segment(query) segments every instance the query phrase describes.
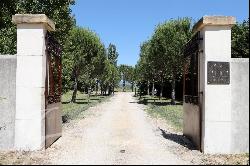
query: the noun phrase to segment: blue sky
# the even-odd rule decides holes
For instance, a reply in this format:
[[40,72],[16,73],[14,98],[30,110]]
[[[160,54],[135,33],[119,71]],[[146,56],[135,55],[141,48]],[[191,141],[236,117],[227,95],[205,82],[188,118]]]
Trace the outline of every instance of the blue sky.
[[119,53],[118,64],[122,64],[135,65],[139,57],[140,45],[143,41],[149,39],[153,32],[156,25],[172,18],[185,17],[192,17],[196,21],[205,15],[217,15],[236,16],[237,21],[241,22],[249,17],[249,0],[76,0],[76,4],[72,8],[73,14],[75,16],[78,26],[87,27],[96,32],[104,43],[106,47],[111,43],[115,44]]

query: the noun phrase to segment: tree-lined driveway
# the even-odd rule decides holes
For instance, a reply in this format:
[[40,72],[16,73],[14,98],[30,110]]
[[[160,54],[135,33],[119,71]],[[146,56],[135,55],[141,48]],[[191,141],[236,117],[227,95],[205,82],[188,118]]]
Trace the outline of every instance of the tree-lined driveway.
[[181,159],[170,151],[168,144],[171,142],[163,137],[161,132],[158,128],[153,126],[146,114],[143,110],[145,106],[137,104],[137,103],[132,93],[118,93],[108,101],[88,110],[89,115],[84,118],[65,128],[63,133],[63,137],[48,150],[54,153],[49,154],[51,163],[56,164],[189,164]]

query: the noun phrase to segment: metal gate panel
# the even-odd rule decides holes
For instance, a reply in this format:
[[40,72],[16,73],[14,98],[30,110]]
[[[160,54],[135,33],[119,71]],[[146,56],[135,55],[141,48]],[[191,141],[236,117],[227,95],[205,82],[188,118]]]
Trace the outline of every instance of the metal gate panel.
[[47,148],[54,143],[57,139],[61,137],[62,133],[62,118],[61,114],[62,106],[61,102],[62,86],[62,71],[61,54],[62,50],[60,45],[59,44],[55,39],[52,34],[48,32],[46,36],[46,53],[47,57],[46,58],[46,63],[45,96],[45,107],[46,111],[45,116],[45,144],[46,148]]
[[199,49],[200,42],[202,39],[200,36],[200,32],[197,32],[192,38],[186,45],[184,52],[185,59],[184,72],[184,98],[183,96],[184,102],[183,106],[184,114],[184,126],[183,131],[185,136],[189,137],[194,143],[198,149],[201,149],[201,128],[202,130],[201,121],[202,121],[201,114],[202,112],[201,107],[202,109],[199,90],[200,79],[199,72],[199,63],[200,59],[199,54],[200,50]]

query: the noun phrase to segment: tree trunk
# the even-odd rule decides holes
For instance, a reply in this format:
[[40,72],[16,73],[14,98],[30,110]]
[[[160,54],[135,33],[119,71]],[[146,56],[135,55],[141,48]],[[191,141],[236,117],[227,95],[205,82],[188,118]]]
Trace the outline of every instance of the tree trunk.
[[149,85],[149,81],[147,81],[147,95],[150,95]]
[[97,96],[98,90],[98,83],[96,83],[95,89],[96,91],[95,96]]
[[88,105],[90,101],[90,87],[87,87],[88,100]]
[[151,92],[153,97],[153,95],[157,95],[155,94],[154,93],[154,88],[155,90],[154,82],[153,80],[152,88],[152,92]]
[[163,95],[163,84],[161,84],[160,93],[160,101]]
[[78,86],[78,75],[76,70],[74,70],[74,78],[75,76],[74,83],[74,90],[72,96],[71,103],[75,103],[76,102],[76,98]]
[[103,91],[102,84],[100,84],[101,95],[103,96]]
[[107,86],[105,86],[104,89],[104,94],[106,97],[107,93]]
[[135,86],[135,98],[137,95],[137,90]]
[[115,84],[113,79],[112,88],[112,95],[114,95],[115,88]]
[[175,88],[176,84],[175,77],[172,81],[172,88],[171,99],[171,103],[172,105],[176,105],[175,98]]
[[101,89],[102,96],[104,96],[104,88],[102,84]]
[[99,83],[97,83],[97,94],[99,90]]
[[108,95],[111,95],[112,91],[112,86],[109,86],[108,89]]
[[132,92],[134,92],[134,83],[132,83]]
[[141,99],[142,93],[141,88],[140,86],[139,95],[139,101]]
[[123,80],[123,92],[125,92],[125,80]]

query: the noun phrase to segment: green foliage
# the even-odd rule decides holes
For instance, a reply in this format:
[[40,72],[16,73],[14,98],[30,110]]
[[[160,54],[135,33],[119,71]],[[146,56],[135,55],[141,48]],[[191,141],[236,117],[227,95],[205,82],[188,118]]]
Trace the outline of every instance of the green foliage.
[[70,88],[71,90],[73,86],[72,75],[73,61],[72,59],[67,57],[68,55],[65,53],[63,53],[62,58],[62,85],[63,89],[62,87],[63,93],[64,93],[70,90]]
[[121,64],[119,67],[120,76],[122,73],[123,75],[123,79],[131,83],[131,82],[135,81],[135,74],[134,67],[132,66]]
[[9,54],[13,55],[16,54],[16,39],[17,41],[16,32],[16,26],[15,28],[12,24],[9,28],[6,28],[0,29],[0,54]]
[[63,123],[67,122],[70,120],[76,119],[79,118],[83,118],[86,114],[85,110],[86,111],[89,108],[94,106],[99,103],[107,100],[108,98],[109,97],[91,95],[89,96],[83,93],[79,93],[77,94],[77,98],[79,102],[74,103],[70,103],[72,92],[73,91],[70,91],[62,95],[62,113]]
[[123,80],[123,91],[126,91],[127,87],[126,89],[126,81],[130,83],[131,85],[132,93],[134,89],[134,85],[136,84],[136,71],[134,67],[132,66],[122,64],[122,65],[119,66],[119,72],[121,77],[122,75],[121,79]]
[[184,47],[187,42],[191,37],[191,19],[187,18],[179,18],[179,19],[167,21],[157,26],[153,35],[149,41],[144,42],[141,46],[140,58],[136,66],[136,75],[137,81],[140,85],[143,82],[147,82],[147,88],[149,88],[149,82],[153,83],[157,82],[161,86],[160,95],[162,97],[163,85],[167,81],[172,83],[172,92],[173,104],[175,99],[175,82],[179,80],[182,76],[184,59],[183,53]]
[[158,119],[158,118],[163,120],[164,121],[174,129],[177,131],[182,131],[183,125],[183,107],[181,103],[179,103],[176,105],[170,105],[168,104],[172,101],[164,99],[160,100],[157,98],[152,97],[148,96],[145,96],[140,99],[139,98],[139,103],[149,105],[149,108],[147,109],[146,110],[147,113],[153,117]]
[[117,85],[119,81],[119,75],[117,65],[117,59],[119,54],[118,53],[115,45],[113,44],[109,44],[109,46],[107,49],[107,58],[102,60],[103,63],[102,72],[103,70],[102,75],[99,79],[101,86],[102,90],[102,94],[103,92],[105,93],[108,89],[108,93],[109,95],[113,92],[114,94],[114,89]]
[[119,75],[117,65],[118,58],[119,54],[118,54],[116,46],[114,44],[110,44],[107,50],[108,52],[108,60],[106,65],[109,69],[108,68],[109,72],[108,76],[110,77],[109,80],[110,83],[113,88],[116,86],[119,80]]
[[232,29],[232,58],[249,58],[249,18],[246,22],[246,20],[241,23],[237,23]]
[[76,80],[77,83],[81,82],[85,85],[92,85],[94,81],[94,76],[98,76],[101,71],[99,64],[99,60],[106,56],[104,50],[103,52],[104,47],[99,38],[95,33],[88,29],[78,27],[74,27],[70,32],[68,39],[66,40],[63,57],[63,86],[65,91],[70,89],[73,85],[72,80]]
[[116,49],[116,46],[114,44],[110,44],[108,48],[108,58],[113,65],[117,66],[117,59],[119,55]]
[[150,58],[149,59],[150,53],[150,49],[151,45],[150,44],[151,41],[145,41],[140,47],[140,58],[136,66],[135,67],[135,80],[136,78],[137,82],[141,82],[149,80],[154,80],[156,72],[154,72],[155,68],[152,64],[152,62]]
[[71,12],[70,5],[75,4],[74,0],[1,0],[0,3],[1,10],[0,11],[0,54],[16,54],[16,26],[12,22],[12,15],[17,14],[45,14],[56,23],[56,31],[54,34],[58,40],[60,44],[64,46],[64,42],[67,38],[68,33],[69,31],[75,23],[75,19],[71,16]]
[[159,83],[164,79],[174,81],[178,76],[182,74],[184,60],[183,53],[184,47],[187,42],[191,36],[191,20],[188,18],[181,18],[183,19],[171,20],[162,24],[158,25],[153,36],[151,40],[151,50],[149,56],[151,60],[152,64],[155,68],[155,69]]
[[1,0],[0,3],[0,44],[0,53],[3,54],[15,54],[16,52],[16,29],[15,25],[11,22],[12,18],[12,15],[16,13],[16,5],[17,0]]
[[108,51],[108,55],[106,49],[104,45],[101,41],[97,34],[92,31],[91,30],[79,27],[74,27],[70,32],[69,36],[66,41],[65,46],[65,50],[63,56],[63,82],[64,92],[66,92],[74,87],[74,92],[72,98],[72,102],[75,102],[76,94],[78,90],[86,91],[86,89],[95,87],[97,91],[99,82],[101,86],[103,91],[109,90],[110,95],[119,79],[119,74],[116,66],[117,58],[118,54],[116,50],[115,45],[110,45]]
[[139,75],[142,75],[144,80],[155,80],[159,82],[163,82],[165,80],[170,80],[177,76],[181,75],[183,67],[184,58],[183,57],[183,50],[184,46],[191,36],[191,22],[189,18],[182,18],[184,19],[171,20],[162,24],[159,24],[156,28],[154,33],[152,37],[149,41],[144,42],[141,46],[140,58],[137,65],[137,70]]
[[114,65],[113,64],[109,59],[107,59],[103,62],[105,62],[105,66],[103,71],[104,71],[102,76],[101,77],[100,81],[101,85],[103,91],[109,90],[109,94],[114,91],[114,89],[117,85],[119,81],[119,75],[117,67]]

